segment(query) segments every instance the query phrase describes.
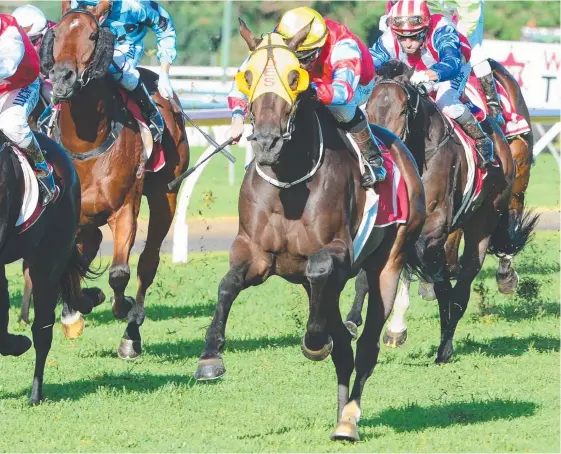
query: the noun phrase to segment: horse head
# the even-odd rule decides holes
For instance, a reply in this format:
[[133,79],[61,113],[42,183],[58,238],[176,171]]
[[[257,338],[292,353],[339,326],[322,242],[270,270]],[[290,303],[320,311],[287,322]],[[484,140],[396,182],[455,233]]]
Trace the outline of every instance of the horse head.
[[100,17],[103,18],[103,11],[80,9],[74,9],[67,12],[55,27],[47,32],[40,48],[41,70],[51,81],[53,85],[53,96],[56,102],[68,101],[83,87],[93,80],[105,77],[113,56],[114,36],[108,28],[100,26]]
[[294,126],[294,119],[302,94],[309,88],[309,75],[301,66],[295,52],[310,31],[311,23],[298,32],[294,37],[287,39],[276,33],[268,33],[259,38],[255,37],[240,18],[240,33],[246,42],[251,53],[247,61],[246,70],[236,75],[236,87],[248,97],[249,110],[254,130],[249,139],[254,141],[254,150],[257,163],[263,166],[273,166],[278,162],[283,144],[290,139]]
[[366,108],[370,122],[381,125],[390,130],[404,140],[407,136],[408,122],[408,115],[418,109],[418,92],[409,82],[410,77],[413,73],[413,69],[409,69],[405,64],[397,60],[390,60],[379,68],[376,72],[375,86]]

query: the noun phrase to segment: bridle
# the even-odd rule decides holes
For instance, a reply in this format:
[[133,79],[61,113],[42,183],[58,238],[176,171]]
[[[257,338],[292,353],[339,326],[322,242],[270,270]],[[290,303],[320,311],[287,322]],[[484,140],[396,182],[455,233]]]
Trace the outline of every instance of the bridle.
[[[409,137],[410,131],[410,125],[415,119],[419,111],[420,101],[421,97],[431,102],[428,91],[422,84],[414,89],[414,88],[392,79],[387,78],[376,82],[376,85],[387,84],[395,85],[402,89],[406,96],[406,105],[404,113],[406,119],[404,128],[400,135],[400,139],[405,143]],[[448,122],[445,118],[440,109],[436,109],[440,116],[444,125],[445,133],[440,141],[435,147],[425,150],[425,155],[436,153],[439,149],[445,145],[451,137],[451,130]],[[412,97],[416,98],[413,106]]]
[[[89,11],[81,8],[76,8],[70,10],[63,15],[59,23],[67,16],[71,14],[83,14],[91,18],[94,22],[96,26],[96,31],[91,34],[89,38],[90,40],[95,41],[95,47],[92,56],[96,54],[97,47],[99,43],[99,38],[101,26],[96,16]],[[75,82],[79,85],[79,89],[81,89],[87,85],[92,79],[89,74],[93,69],[93,61],[90,61],[88,65],[79,76]]]
[[[268,62],[271,61],[277,75],[284,89],[292,100],[292,96],[291,92],[284,82],[280,74],[275,61],[273,50],[276,48],[280,48],[286,51],[291,51],[298,59],[298,55],[288,47],[272,43],[271,34],[267,35],[268,41],[267,45],[259,47],[252,52],[249,57],[250,58],[258,52],[265,50],[267,51],[267,61],[255,84],[256,86],[262,77],[263,77],[268,67]],[[281,138],[285,141],[289,141],[292,137],[292,134],[294,130],[294,121],[299,103],[302,97],[298,96],[294,100],[289,115],[285,131],[281,134]],[[248,111],[253,131],[254,130],[255,122],[255,118],[253,112],[253,101],[249,103]],[[247,137],[247,140],[256,140],[257,136],[253,134]]]

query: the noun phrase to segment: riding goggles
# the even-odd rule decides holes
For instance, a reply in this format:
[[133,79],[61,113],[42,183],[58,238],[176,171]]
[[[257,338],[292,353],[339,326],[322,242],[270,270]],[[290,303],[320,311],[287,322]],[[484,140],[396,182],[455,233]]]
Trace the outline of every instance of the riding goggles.
[[407,26],[412,27],[419,27],[424,23],[425,19],[421,16],[415,15],[417,16],[399,16],[391,18],[391,26],[398,28],[402,28]]

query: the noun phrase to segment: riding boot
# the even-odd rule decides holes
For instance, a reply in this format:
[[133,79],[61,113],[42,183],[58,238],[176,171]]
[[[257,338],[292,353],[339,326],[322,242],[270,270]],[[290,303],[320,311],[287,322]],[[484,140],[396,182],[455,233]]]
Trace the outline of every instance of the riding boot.
[[385,180],[387,172],[383,166],[383,159],[381,151],[371,131],[367,121],[361,110],[357,108],[357,113],[351,122],[352,126],[350,127],[349,132],[359,149],[362,155],[369,165],[365,165],[365,171],[361,179],[361,185],[365,188],[372,188],[376,182]]
[[499,127],[501,127],[505,124],[505,120],[503,116],[495,81],[492,74],[488,74],[478,79],[487,99],[487,103],[491,117],[498,123]]
[[470,111],[466,108],[465,112],[458,118],[456,120],[466,134],[475,141],[476,150],[479,158],[478,161],[478,167],[483,168],[488,164],[494,162],[494,147],[491,140],[482,129],[480,124]]
[[144,118],[148,123],[154,142],[160,142],[164,129],[164,121],[156,105],[152,99],[145,86],[142,81],[139,81],[137,87],[132,91],[130,93],[134,100],[139,104]]
[[56,188],[51,167],[49,166],[44,157],[43,152],[35,138],[34,137],[27,147],[20,147],[32,160],[36,176],[40,185],[41,191],[43,195],[42,204],[44,207],[52,200],[56,192]]

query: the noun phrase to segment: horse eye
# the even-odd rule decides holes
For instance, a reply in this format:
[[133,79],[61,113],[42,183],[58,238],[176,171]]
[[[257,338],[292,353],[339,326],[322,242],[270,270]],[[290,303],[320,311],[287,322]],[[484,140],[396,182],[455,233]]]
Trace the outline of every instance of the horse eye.
[[89,37],[89,39],[93,41],[97,41],[99,37],[99,34],[96,32],[92,32]]
[[244,76],[245,81],[246,81],[248,88],[251,88],[252,80],[252,73],[249,71],[245,71]]

